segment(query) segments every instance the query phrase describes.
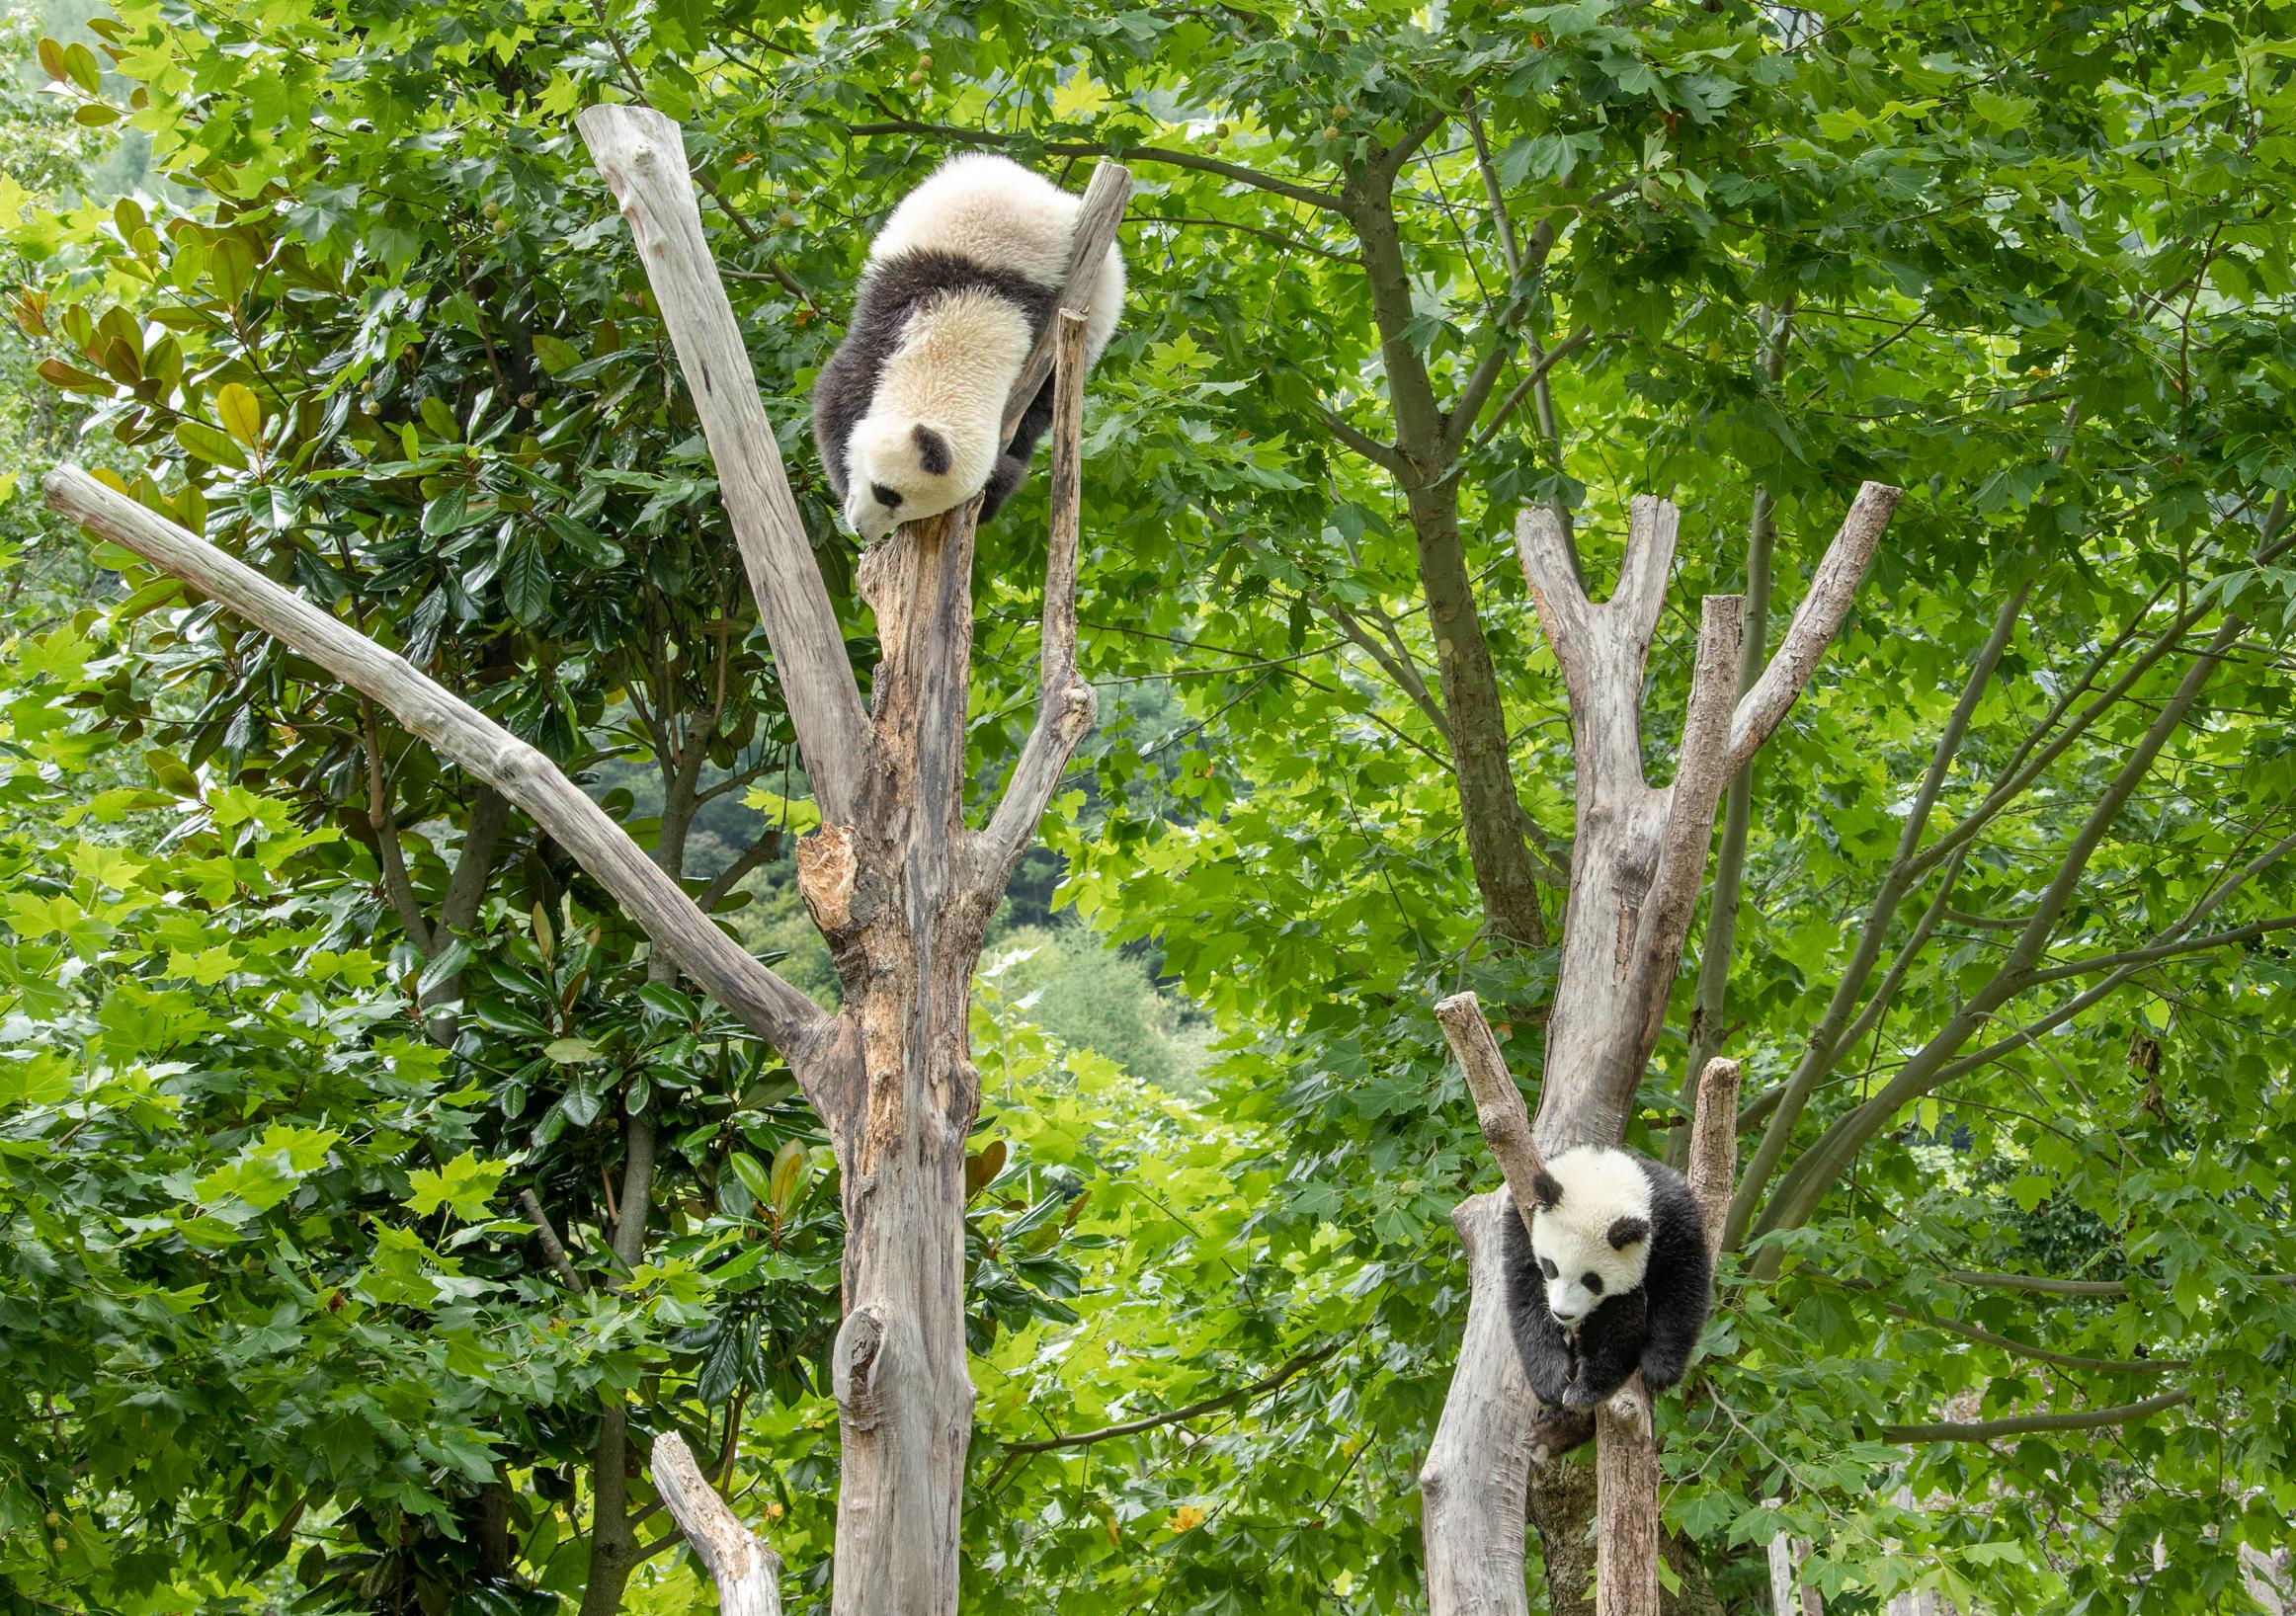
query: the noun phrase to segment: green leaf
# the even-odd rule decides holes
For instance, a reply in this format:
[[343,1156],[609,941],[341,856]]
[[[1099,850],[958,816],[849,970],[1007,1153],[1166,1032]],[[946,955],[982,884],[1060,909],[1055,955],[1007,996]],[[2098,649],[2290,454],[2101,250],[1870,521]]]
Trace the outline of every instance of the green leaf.
[[530,537],[513,540],[508,561],[501,575],[501,584],[506,607],[517,621],[530,626],[540,621],[547,611],[550,599],[550,573],[548,565],[539,548]]
[[474,951],[469,940],[456,936],[427,962],[418,979],[417,996],[427,1005],[451,1004],[453,1000],[437,997],[468,966]]
[[219,300],[227,304],[236,304],[253,285],[256,273],[256,259],[253,249],[238,235],[224,234],[207,245],[207,278],[214,286]]
[[232,470],[246,470],[249,462],[241,448],[230,437],[201,422],[186,419],[178,423],[173,430],[175,441],[195,458]]
[[72,392],[111,393],[114,385],[109,380],[53,359],[41,362],[36,368],[39,375],[59,389]]
[[509,1170],[506,1162],[480,1162],[473,1153],[466,1152],[436,1172],[420,1169],[409,1173],[410,1193],[403,1203],[418,1217],[428,1217],[444,1205],[462,1221],[473,1222],[485,1218],[489,1201]]
[[440,537],[458,531],[473,521],[467,509],[467,489],[460,485],[455,485],[442,492],[425,507],[421,521],[421,529],[427,536]]
[[697,1009],[695,1002],[683,992],[665,983],[648,983],[638,989],[636,996],[652,1016],[679,1022],[694,1022],[697,1017]]
[[260,448],[262,441],[263,413],[259,402],[252,390],[237,382],[226,382],[217,391],[214,402],[218,418],[232,438],[248,448]]
[[777,1213],[786,1218],[802,1198],[811,1176],[810,1159],[800,1142],[793,1138],[784,1143],[777,1154],[771,1174],[769,1203]]
[[736,1150],[726,1158],[736,1176],[747,1190],[756,1204],[762,1207],[771,1204],[773,1199],[772,1180],[767,1169],[748,1153]]
[[90,96],[98,95],[101,87],[101,66],[93,51],[84,43],[75,41],[66,47],[63,53],[64,66],[71,82]]

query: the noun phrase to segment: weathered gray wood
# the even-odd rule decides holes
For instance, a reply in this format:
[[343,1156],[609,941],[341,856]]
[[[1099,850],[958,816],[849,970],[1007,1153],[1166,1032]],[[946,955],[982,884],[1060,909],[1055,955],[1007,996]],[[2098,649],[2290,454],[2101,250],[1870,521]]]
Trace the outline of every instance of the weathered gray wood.
[[[834,1018],[730,942],[646,855],[546,761],[393,656],[227,556],[75,470],[51,474],[47,493],[58,509],[194,584],[387,706],[411,731],[505,793],[573,852],[694,980],[784,1051],[829,1131],[839,1162],[848,1235],[842,1272],[846,1317],[831,1357],[843,1440],[833,1616],[951,1616],[956,1606],[961,1492],[973,1402],[963,1328],[963,1150],[980,1102],[967,1026],[971,978],[989,917],[1091,714],[1091,690],[1076,680],[1076,571],[1081,532],[1082,322],[1064,317],[1049,336],[1064,357],[1057,391],[1040,731],[984,838],[969,838],[962,818],[976,501],[965,509],[898,529],[863,555],[859,582],[874,613],[881,656],[867,711],[806,543],[729,303],[703,241],[677,126],[649,110],[612,106],[584,113],[579,127],[622,206],[702,421],[824,824],[797,846],[798,887],[841,974],[845,1009]],[[778,1611],[768,1554],[738,1531],[679,1446],[656,1450],[663,1496],[708,1562],[727,1610]],[[1076,308],[1116,232],[1130,184],[1122,168],[1105,163],[1086,202],[1066,303]],[[1016,417],[1044,372],[1012,395]]]
[[1790,1542],[1785,1533],[1774,1534],[1767,1547],[1772,1616],[1800,1616],[1798,1599],[1795,1592],[1795,1571]]
[[[1065,282],[1058,307],[1089,315],[1093,284],[1104,256],[1115,242],[1133,183],[1128,170],[1114,161],[1103,160],[1097,164],[1081,201]],[[1007,405],[1001,433],[1008,440],[1048,374],[1053,373],[1059,337],[1056,323],[1036,336]]]
[[[1081,430],[1087,325],[1084,312],[1063,308],[1051,333],[1057,340],[1053,452],[1048,494],[1051,510],[1038,659],[1039,710],[993,816],[977,842],[976,869],[984,888],[1001,893],[1058,786],[1080,742],[1097,719],[1097,694],[1077,674],[1076,580],[1081,537]],[[1094,179],[1111,168],[1104,163]]]
[[1867,483],[1832,543],[1773,659],[1732,708],[1744,606],[1734,597],[1709,598],[1703,610],[1696,672],[1674,782],[1653,788],[1643,774],[1642,703],[1646,664],[1677,537],[1678,518],[1669,502],[1635,499],[1618,590],[1607,603],[1592,604],[1579,585],[1568,540],[1550,511],[1526,510],[1517,521],[1517,548],[1543,628],[1565,677],[1578,766],[1571,892],[1538,1112],[1540,1140],[1549,1149],[1615,1142],[1662,1022],[1666,994],[1690,925],[1721,794],[1744,761],[1782,720],[1841,622],[1898,498],[1897,490]]
[[1868,481],[1860,489],[1795,611],[1777,649],[1755,684],[1738,703],[1731,727],[1728,773],[1734,774],[1770,735],[1799,696],[1847,614],[1857,588],[1904,492],[1897,487]]
[[684,1440],[674,1432],[664,1432],[652,1444],[650,1472],[660,1497],[701,1565],[716,1586],[721,1616],[781,1616],[779,1589],[780,1558],[745,1528],[700,1472]]
[[772,648],[813,797],[828,821],[847,819],[868,760],[865,714],[835,610],[815,563],[760,394],[745,343],[704,237],[679,125],[652,108],[601,104],[580,113],[575,123],[626,220],[685,376],[717,471],[720,492]]
[[1739,1102],[1742,1069],[1740,1061],[1720,1057],[1710,1060],[1700,1080],[1685,1176],[1700,1213],[1709,1261],[1718,1260],[1737,1169]]
[[[972,632],[971,576],[977,504],[897,529],[862,555],[858,583],[875,617],[880,658],[863,715],[842,655],[809,695],[816,748],[831,775],[813,780],[824,823],[797,847],[799,889],[840,972],[846,1003],[808,1087],[838,1153],[847,1229],[843,1325],[831,1355],[842,1441],[834,1616],[946,1616],[956,1608],[960,1496],[973,1402],[964,1338],[962,1233],[964,1143],[980,1104],[967,1024],[971,977],[990,913],[1092,713],[1074,679],[1083,366],[1079,357],[1058,382],[1043,671],[1046,712],[985,836],[964,831],[965,726]],[[689,377],[732,501],[741,472],[756,471],[768,487],[740,490],[759,510],[752,572],[776,616],[814,625],[819,578],[787,514],[792,509],[764,423],[721,286],[705,253],[674,126],[626,108],[586,113],[583,131],[629,219]],[[1103,164],[1084,202],[1062,306],[1080,309],[1120,221],[1131,181],[1120,165]],[[809,667],[776,642],[794,712]],[[1039,350],[1082,352],[1079,322],[1059,320]],[[1016,421],[1046,374],[1036,363],[1011,394],[1007,414]]]
[[[1661,1480],[1650,1400],[1639,1375],[1597,1412],[1598,1469],[1597,1616],[1654,1616],[1658,1610],[1659,1495]],[[1699,1210],[1709,1260],[1716,1256],[1736,1172],[1739,1063],[1718,1058],[1709,1064],[1699,1086],[1686,1177]]]
[[1467,1256],[1471,1291],[1459,1358],[1435,1433],[1419,1477],[1429,1610],[1453,1616],[1527,1616],[1529,1608],[1525,1578],[1525,1515],[1537,1406],[1512,1342],[1501,1262],[1502,1220],[1515,1216],[1507,1192],[1474,1195],[1456,1207],[1452,1220]]
[[729,939],[618,826],[541,755],[390,652],[231,556],[74,467],[58,467],[43,479],[45,499],[57,511],[203,592],[381,704],[411,732],[501,792],[557,841],[702,988],[799,1067],[828,1034],[831,1019],[805,996]]
[[1527,1109],[1474,994],[1462,993],[1439,1001],[1434,1010],[1476,1102],[1479,1128],[1501,1169],[1517,1210],[1527,1230],[1535,1201],[1533,1180],[1544,1169],[1531,1128]]

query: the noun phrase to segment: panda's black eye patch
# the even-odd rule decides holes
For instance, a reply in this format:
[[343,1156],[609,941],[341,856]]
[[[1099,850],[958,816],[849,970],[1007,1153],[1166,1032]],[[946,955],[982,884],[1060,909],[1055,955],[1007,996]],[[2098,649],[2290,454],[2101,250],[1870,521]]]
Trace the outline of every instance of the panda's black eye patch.
[[1600,1277],[1594,1272],[1590,1271],[1583,1276],[1582,1285],[1591,1292],[1598,1295],[1602,1293],[1603,1287]]
[[902,503],[902,496],[896,491],[882,485],[872,484],[871,493],[878,503],[889,509],[898,509]]
[[1551,1280],[1556,1277],[1559,1271],[1555,1262],[1550,1259],[1541,1257],[1538,1262],[1544,1277]]

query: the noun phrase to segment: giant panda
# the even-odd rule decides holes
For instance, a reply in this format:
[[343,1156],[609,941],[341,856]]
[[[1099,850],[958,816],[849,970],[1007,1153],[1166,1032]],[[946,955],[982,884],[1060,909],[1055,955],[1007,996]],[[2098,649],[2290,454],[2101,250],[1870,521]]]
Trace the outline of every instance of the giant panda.
[[1593,1435],[1592,1412],[1639,1370],[1653,1397],[1681,1381],[1711,1305],[1711,1267],[1700,1211],[1683,1177],[1669,1167],[1619,1148],[1579,1147],[1555,1155],[1533,1178],[1534,1206],[1528,1230],[1519,1215],[1506,1217],[1502,1248],[1511,1333],[1531,1389],[1548,1412],[1533,1438],[1546,1457],[1569,1449]]
[[[1050,321],[1068,269],[1080,200],[1006,157],[977,153],[951,158],[899,203],[872,244],[847,335],[819,376],[812,397],[813,428],[823,466],[849,525],[866,541],[905,522],[939,515],[986,493],[979,520],[986,522],[1025,476],[1029,454],[1051,421],[1053,382],[1049,375],[1008,442],[998,441],[1004,409],[1035,339]],[[1096,362],[1115,329],[1124,292],[1122,257],[1111,244],[1092,284],[1086,336],[1086,365]]]

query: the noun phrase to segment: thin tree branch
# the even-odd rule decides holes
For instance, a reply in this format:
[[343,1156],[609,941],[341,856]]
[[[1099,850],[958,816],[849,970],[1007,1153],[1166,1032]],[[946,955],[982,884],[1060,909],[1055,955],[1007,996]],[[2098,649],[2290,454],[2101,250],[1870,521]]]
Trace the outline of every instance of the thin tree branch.
[[1793,1073],[1773,1092],[1777,1099],[1760,1144],[1734,1194],[1726,1241],[1734,1249],[1740,1244],[1811,1092],[1840,1056],[1844,1033],[1886,944],[1888,929],[1915,876],[1911,865],[1953,761],[1960,750],[1979,703],[2022,617],[2022,607],[2031,587],[2027,580],[2008,595],[1931,753],[1927,768],[1908,812],[1893,858],[1860,929],[1850,960],[1806,1043]]
[[1040,142],[1026,135],[964,128],[908,120],[847,125],[846,133],[857,136],[887,134],[928,135],[980,145],[997,146],[1020,143],[1057,157],[1115,157],[1130,161],[1145,161],[1215,175],[1328,211],[1343,212],[1339,200],[1326,192],[1196,153],[1148,146],[1124,145],[1120,150],[1107,144],[1057,141]]
[[1465,104],[1465,116],[1496,233],[1511,281],[1519,281],[1522,271],[1522,260],[1516,233],[1482,122],[1478,104],[1471,97]]
[[545,1257],[569,1289],[577,1296],[587,1295],[587,1286],[536,1194],[531,1187],[520,1191],[520,1202],[534,1230]]
[[1545,1172],[1524,1101],[1472,992],[1452,996],[1436,1003],[1434,1010],[1476,1101],[1478,1125],[1504,1175],[1517,1212],[1526,1229],[1539,1202],[1534,1183]]
[[1897,1304],[1878,1294],[1884,1287],[1867,1280],[1813,1267],[1804,1267],[1801,1272],[1847,1289],[1874,1295],[1875,1302],[1893,1316],[2005,1351],[2010,1355],[2077,1371],[2137,1376],[2177,1372],[2194,1368],[2193,1360],[2173,1359],[2111,1360],[2058,1352],[2015,1339],[1948,1316],[1928,1314]]
[[1059,357],[1056,368],[1052,462],[1049,484],[1050,522],[1038,659],[1039,712],[989,823],[977,842],[978,875],[989,891],[1001,892],[1057,787],[1078,745],[1097,718],[1097,696],[1091,686],[1078,678],[1076,586],[1081,529],[1081,439],[1086,322],[1082,314],[1063,308],[1058,317]]
[[709,912],[752,871],[778,858],[780,854],[783,839],[782,831],[776,827],[768,831],[747,847],[706,885],[696,901],[704,912]]
[[1849,610],[1857,587],[1904,491],[1871,480],[1863,485],[1817,570],[1768,666],[1740,702],[1732,724],[1730,757],[1732,769],[1740,768],[1775,728],[1798,697]]
[[[1506,396],[1470,447],[1479,450],[1492,441],[1526,394],[1544,384],[1555,365],[1593,341],[1596,334],[1591,326],[1581,325],[1566,338],[1538,356],[1535,362]],[[1455,439],[1463,437],[1466,429],[1475,424],[1463,414],[1454,414],[1452,425]]]
[[362,745],[368,762],[369,787],[368,820],[373,839],[385,893],[409,939],[423,956],[431,956],[439,946],[414,892],[399,843],[391,790],[384,768],[379,732],[372,700],[362,699]]
[[2023,986],[2030,988],[2076,976],[2224,947],[2276,931],[2296,929],[2296,916],[2281,916],[2196,938],[2156,943],[2149,946],[2076,960],[2026,973]]
[[[2018,1047],[2112,991],[2135,967],[2125,968],[2024,1031],[1958,1062],[1952,1058],[1983,1021],[2022,988],[2096,848],[2173,735],[2182,726],[2224,654],[2246,625],[2238,616],[2228,618],[2129,754],[2080,830],[1996,978],[1976,993],[1877,1094],[1837,1120],[1795,1164],[1760,1222],[1761,1231],[1803,1223],[1859,1148],[1903,1106],[1964,1072]],[[2184,924],[2197,924],[2247,873],[2203,899]]]
[[1412,472],[1410,463],[1396,446],[1357,429],[1327,406],[1318,406],[1326,430],[1358,453],[1400,478],[1408,478]]
[[690,1546],[717,1587],[720,1616],[781,1616],[779,1580],[781,1568],[779,1557],[744,1527],[701,1473],[682,1437],[673,1431],[656,1436],[651,1453],[650,1473],[655,1487]]
[[1249,1403],[1283,1386],[1299,1373],[1335,1355],[1347,1343],[1345,1338],[1292,1356],[1271,1374],[1248,1385],[1178,1409],[1094,1429],[1035,1439],[1007,1439],[1000,1444],[1008,1454],[1032,1454],[1086,1446],[1184,1421],[1242,1403]]
[[2076,1413],[2020,1415],[1992,1420],[1880,1426],[1875,1434],[1880,1441],[1901,1444],[1961,1441],[1982,1442],[2019,1435],[2097,1429],[2131,1423],[2190,1402],[2190,1394],[2178,1390],[2134,1403]]
[[[1107,253],[1111,249],[1122,223],[1133,181],[1121,163],[1103,160],[1096,167],[1079,204],[1068,265],[1057,308],[1080,319],[1092,313],[1092,292]],[[1062,319],[1058,317],[1037,334],[1006,405],[1001,442],[1008,440],[1053,370],[1056,344],[1062,340]]]

